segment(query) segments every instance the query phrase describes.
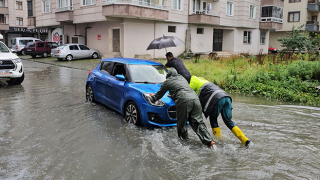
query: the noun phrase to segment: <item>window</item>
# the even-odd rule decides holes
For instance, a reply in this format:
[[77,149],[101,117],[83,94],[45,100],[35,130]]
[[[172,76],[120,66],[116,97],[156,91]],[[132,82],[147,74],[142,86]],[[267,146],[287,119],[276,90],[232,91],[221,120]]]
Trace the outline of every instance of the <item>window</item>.
[[288,12],[288,22],[299,22],[300,20],[300,12]]
[[283,9],[281,7],[271,6],[265,6],[263,7],[262,8],[261,17],[273,17],[282,19],[282,15]]
[[176,26],[168,26],[168,32],[170,32],[175,33],[176,31]]
[[182,0],[172,0],[172,9],[178,10],[182,10]]
[[289,0],[289,3],[301,2],[301,0]]
[[46,43],[46,47],[52,47],[52,44],[50,43]]
[[111,74],[112,73],[113,63],[114,62],[112,62],[104,61],[106,62],[102,62],[101,69],[99,69],[103,72],[108,73],[106,74]]
[[56,48],[56,47],[60,46],[56,43],[52,43],[52,47]]
[[266,34],[266,32],[260,32],[260,44],[265,44]]
[[231,16],[235,15],[234,14],[234,6],[233,2],[228,1],[227,4],[227,8],[226,15]]
[[21,17],[16,17],[16,25],[19,26],[23,26],[23,18]]
[[80,49],[83,50],[90,50],[87,46],[83,45],[79,45]]
[[45,45],[45,43],[37,43],[37,47],[44,47]]
[[43,0],[43,12],[46,13],[51,12],[51,0]]
[[204,34],[204,28],[197,28],[197,34]]
[[247,43],[250,44],[251,42],[251,33],[253,32],[249,31],[244,31],[243,42],[243,43]]
[[72,4],[73,6],[72,0],[57,0],[57,10],[59,11],[63,11],[72,10]]
[[95,0],[80,0],[82,1],[82,5],[85,5],[83,6],[87,5],[91,5],[95,4]]
[[5,1],[4,0],[0,0],[0,7],[5,7]]
[[256,7],[252,5],[250,5],[250,13],[249,17],[252,19],[255,19],[256,9]]
[[78,46],[76,45],[70,45],[69,48],[71,50],[79,50]]
[[23,10],[22,2],[20,1],[16,1],[16,10]]

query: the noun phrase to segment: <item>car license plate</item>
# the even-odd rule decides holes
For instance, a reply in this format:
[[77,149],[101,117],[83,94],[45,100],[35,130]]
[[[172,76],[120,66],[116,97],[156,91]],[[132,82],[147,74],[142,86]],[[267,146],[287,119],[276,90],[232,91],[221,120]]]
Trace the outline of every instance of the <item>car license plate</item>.
[[26,50],[29,51],[31,51],[31,49]]
[[8,70],[0,70],[0,75],[6,74],[10,74]]

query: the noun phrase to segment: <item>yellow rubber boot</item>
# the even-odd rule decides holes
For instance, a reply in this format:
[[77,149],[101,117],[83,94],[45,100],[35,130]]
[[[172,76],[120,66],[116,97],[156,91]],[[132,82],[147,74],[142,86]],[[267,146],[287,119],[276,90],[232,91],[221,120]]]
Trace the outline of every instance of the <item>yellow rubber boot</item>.
[[232,131],[235,136],[241,141],[244,146],[246,146],[246,142],[249,140],[239,128],[240,127],[236,126],[232,128]]
[[221,132],[220,127],[215,127],[217,128],[212,128],[213,134],[216,138],[218,140],[222,140],[222,136]]

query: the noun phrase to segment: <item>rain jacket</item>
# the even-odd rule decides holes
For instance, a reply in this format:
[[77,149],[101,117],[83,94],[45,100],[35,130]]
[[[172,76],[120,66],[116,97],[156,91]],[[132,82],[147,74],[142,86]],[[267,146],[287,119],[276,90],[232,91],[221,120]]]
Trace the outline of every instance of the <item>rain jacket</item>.
[[178,58],[172,58],[170,61],[169,59],[165,65],[167,67],[171,67],[175,68],[178,73],[179,74],[183,76],[188,82],[189,84],[190,82],[191,74],[187,68],[185,66],[182,60]]
[[221,98],[225,97],[229,97],[232,101],[232,99],[226,92],[216,85],[208,81],[203,78],[195,76],[192,76],[190,82],[190,88],[194,90],[198,95],[200,100],[203,112],[206,117],[208,117],[213,108]]
[[172,99],[173,99],[176,105],[178,105],[182,103],[191,99],[198,99],[197,94],[191,89],[190,88],[185,78],[177,73],[176,69],[172,68],[170,68],[166,77],[167,78],[162,85],[159,91],[153,96],[152,95],[153,101],[160,99],[161,99],[166,92],[169,91]]

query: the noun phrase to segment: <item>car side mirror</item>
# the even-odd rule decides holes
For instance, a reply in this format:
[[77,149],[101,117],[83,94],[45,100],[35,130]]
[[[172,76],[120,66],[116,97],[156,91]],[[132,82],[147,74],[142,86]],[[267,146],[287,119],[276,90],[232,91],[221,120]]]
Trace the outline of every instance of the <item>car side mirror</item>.
[[125,79],[124,75],[120,74],[119,74],[115,76],[118,80],[123,81],[125,81]]

